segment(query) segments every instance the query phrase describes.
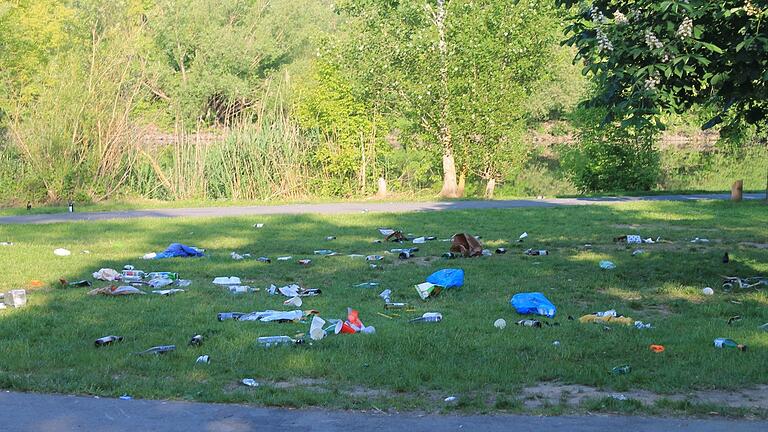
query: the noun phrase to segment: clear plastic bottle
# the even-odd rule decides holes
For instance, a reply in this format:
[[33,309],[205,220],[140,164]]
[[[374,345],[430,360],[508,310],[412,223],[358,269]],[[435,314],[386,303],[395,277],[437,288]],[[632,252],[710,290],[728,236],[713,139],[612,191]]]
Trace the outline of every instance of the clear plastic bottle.
[[261,347],[269,348],[271,347],[283,345],[293,345],[299,342],[287,336],[268,336],[266,337],[259,337],[257,340],[257,344]]
[[95,340],[95,346],[98,347],[112,344],[114,342],[119,342],[123,340],[123,336],[119,336],[109,335],[111,336],[106,336]]
[[748,346],[741,344],[737,343],[731,339],[725,338],[716,338],[713,343],[716,348],[735,348],[741,351],[746,351]]
[[242,316],[246,314],[238,312],[237,312],[221,312],[223,313],[218,313],[217,316],[218,321],[230,320],[231,319],[237,320],[238,319]]

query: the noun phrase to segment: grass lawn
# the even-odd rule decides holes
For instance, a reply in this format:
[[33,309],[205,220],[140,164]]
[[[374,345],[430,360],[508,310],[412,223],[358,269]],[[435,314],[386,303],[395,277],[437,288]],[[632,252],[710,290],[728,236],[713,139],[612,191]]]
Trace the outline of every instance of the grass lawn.
[[[768,333],[756,329],[768,320],[767,290],[722,292],[720,275],[768,276],[768,209],[763,203],[695,202],[646,202],[600,206],[395,214],[314,215],[195,219],[141,219],[37,225],[0,225],[0,240],[15,243],[0,249],[0,291],[26,287],[31,279],[43,280],[49,287],[28,290],[28,307],[0,311],[0,389],[189,400],[364,409],[441,409],[445,396],[458,395],[457,408],[471,411],[522,410],[522,389],[544,383],[577,384],[620,393],[639,389],[670,395],[714,389],[733,390],[768,383]],[[304,346],[262,349],[254,343],[260,335],[290,335],[308,331],[309,323],[217,322],[217,312],[283,309],[284,296],[269,296],[264,290],[270,283],[323,289],[321,296],[305,298],[304,309],[318,309],[324,318],[345,318],[347,306],[358,309],[363,323],[377,327],[375,335],[336,335]],[[105,266],[120,270],[126,263],[146,271],[174,271],[193,282],[186,292],[171,296],[94,297],[86,295],[88,288],[58,288],[58,279],[78,280]],[[450,245],[438,240],[422,245],[416,259],[402,261],[388,254],[379,270],[345,254],[381,254],[398,244],[374,244],[379,227],[401,228],[407,233],[447,238],[460,231],[479,235],[487,248],[507,247],[507,255],[451,260],[440,258]],[[559,308],[553,325],[538,329],[513,325],[520,318],[508,302],[514,293],[541,291]],[[466,273],[465,285],[422,303],[413,287],[431,273],[445,267],[461,267]],[[585,401],[581,409],[618,411],[651,410],[686,412],[739,411],[664,400],[650,408],[631,401]],[[610,309],[654,325],[654,329],[583,324],[565,318]],[[143,261],[137,258],[176,241],[206,249],[206,258]],[[210,283],[215,276],[239,276],[261,292],[236,296]],[[393,301],[411,302],[417,311],[386,319],[378,293],[387,287],[394,292]],[[646,253],[632,257],[633,247],[612,243],[614,236],[635,233],[672,242],[642,246]],[[749,346],[748,352],[712,348],[715,337],[729,337]],[[408,324],[407,319],[429,311],[442,312],[444,321],[434,324]],[[137,356],[132,353],[163,344],[177,344],[177,351],[163,356]],[[271,256],[273,264],[231,260],[231,251]],[[112,333],[126,338],[114,346],[94,349],[93,340]],[[200,332],[207,337],[202,348],[187,347],[188,338]],[[530,247],[550,250],[550,256],[527,257],[521,251]],[[326,247],[345,255],[322,258],[311,253]],[[628,375],[611,375],[611,367],[628,364],[633,368]],[[615,270],[601,271],[597,262],[608,259],[617,264]],[[62,246],[74,252],[70,257],[54,257],[53,250]],[[255,389],[238,384],[246,376],[263,385]],[[651,343],[666,345],[665,353],[656,354],[647,349]],[[509,327],[500,331],[492,325],[497,318],[506,318]],[[211,365],[194,364],[200,354],[210,354]],[[379,288],[352,287],[366,281],[382,282]],[[524,230],[531,236],[522,244],[514,242]],[[294,262],[275,261],[278,255],[293,255]],[[298,258],[312,258],[309,267],[294,263]],[[700,289],[713,286],[716,295],[704,296]],[[563,407],[545,405],[544,412],[559,412]],[[693,237],[709,238],[709,243],[689,243]],[[720,257],[728,250],[732,263],[723,264]],[[743,319],[729,326],[727,318],[737,315]]]

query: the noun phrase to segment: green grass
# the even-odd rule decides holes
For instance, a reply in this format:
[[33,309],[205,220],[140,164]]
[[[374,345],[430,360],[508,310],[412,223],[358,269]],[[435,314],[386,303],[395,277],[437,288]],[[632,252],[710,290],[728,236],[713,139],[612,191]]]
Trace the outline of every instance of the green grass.
[[[768,296],[761,291],[724,293],[719,288],[719,275],[768,275],[768,251],[741,242],[768,243],[768,214],[764,203],[695,202],[691,203],[647,202],[599,206],[427,213],[282,216],[200,219],[141,219],[28,226],[0,225],[0,241],[13,241],[14,246],[0,247],[0,291],[25,287],[31,279],[41,279],[50,287],[28,291],[29,305],[21,309],[0,311],[0,388],[35,391],[249,403],[286,406],[316,405],[341,408],[441,409],[447,395],[460,395],[460,403],[453,409],[479,412],[522,409],[517,396],[522,387],[542,382],[590,385],[619,392],[638,388],[671,395],[699,389],[736,389],[767,383],[768,335],[756,329],[768,320]],[[304,309],[318,309],[324,318],[343,318],[347,307],[357,308],[364,323],[376,327],[376,334],[333,336],[310,345],[264,350],[255,346],[256,337],[307,332],[309,323],[286,324],[216,321],[217,312],[283,309],[281,296],[268,296],[263,287],[291,283],[322,289],[323,295],[306,299]],[[449,246],[440,240],[420,246],[419,259],[402,262],[388,255],[382,270],[369,269],[367,262],[342,256],[323,258],[311,255],[314,249],[331,248],[342,253],[381,253],[397,244],[373,244],[378,227],[397,227],[408,233],[446,238],[463,231],[478,235],[488,248],[508,247],[508,255],[447,261],[439,257]],[[79,280],[102,267],[120,268],[127,263],[147,271],[175,271],[194,282],[187,292],[171,297],[147,296],[116,298],[86,296],[87,288],[57,289],[57,279]],[[513,325],[519,317],[508,302],[515,292],[542,291],[558,306],[557,326],[533,329]],[[456,266],[466,270],[466,285],[423,303],[412,286],[437,269]],[[610,308],[656,326],[649,331],[615,326],[611,331],[565,319]],[[137,258],[147,252],[160,251],[174,240],[207,249],[208,258],[143,261]],[[646,237],[662,237],[672,244],[645,245],[646,254],[631,257],[632,248],[612,243],[613,236],[636,232]],[[263,291],[235,297],[210,283],[214,276],[238,275]],[[392,319],[381,317],[383,302],[377,295],[384,287],[394,290],[394,300],[415,304],[417,311]],[[232,261],[229,252],[314,259],[307,268],[291,262]],[[713,338],[730,337],[751,347],[747,353],[713,349]],[[144,357],[130,354],[159,344],[176,344],[179,350],[166,356]],[[428,325],[407,324],[406,319],[428,311],[443,312],[444,322]],[[126,338],[115,346],[95,349],[92,340],[112,333]],[[520,253],[527,247],[550,249],[549,257],[527,257]],[[695,408],[657,404],[652,410],[698,413]],[[185,344],[197,332],[207,336],[203,348],[191,348]],[[634,371],[621,377],[609,374],[611,367],[630,363]],[[599,271],[598,261],[609,258],[618,265],[614,271]],[[237,384],[247,376],[264,384],[255,390]],[[382,283],[380,289],[353,288],[354,284],[374,280]],[[212,362],[208,367],[193,364],[199,354],[210,354]],[[59,246],[72,250],[72,257],[55,257],[51,251]],[[650,343],[666,345],[667,351],[659,356],[647,350]],[[700,293],[703,286],[714,286],[717,294],[708,298]],[[510,324],[503,332],[492,327],[498,317]],[[513,243],[523,230],[531,235],[524,244]],[[690,244],[692,237],[709,237],[710,244]],[[720,256],[728,250],[734,262],[723,266]],[[725,321],[735,314],[744,319],[730,327]],[[610,411],[613,403],[594,402]],[[251,227],[256,221],[266,224],[261,230]],[[579,248],[586,243],[594,245],[590,252]]]

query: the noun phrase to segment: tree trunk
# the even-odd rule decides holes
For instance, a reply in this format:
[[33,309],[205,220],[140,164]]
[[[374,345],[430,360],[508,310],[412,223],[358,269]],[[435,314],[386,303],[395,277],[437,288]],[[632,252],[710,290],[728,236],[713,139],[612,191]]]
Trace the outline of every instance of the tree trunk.
[[455,198],[459,196],[457,188],[456,170],[449,123],[449,108],[448,104],[449,100],[448,87],[448,54],[446,38],[446,28],[445,24],[446,16],[446,0],[437,0],[437,12],[435,18],[435,22],[438,32],[439,37],[440,75],[440,87],[441,91],[440,100],[440,121],[438,134],[443,153],[443,186],[439,196],[447,198]]
[[453,153],[443,153],[443,168],[444,180],[440,196],[447,198],[455,198],[459,197],[457,186],[457,180],[455,163]]
[[487,183],[484,197],[487,199],[493,199],[495,188],[496,183],[496,179],[494,178],[490,178]]
[[459,174],[458,187],[457,193],[459,197],[463,197],[465,195],[466,175],[466,169],[462,169]]

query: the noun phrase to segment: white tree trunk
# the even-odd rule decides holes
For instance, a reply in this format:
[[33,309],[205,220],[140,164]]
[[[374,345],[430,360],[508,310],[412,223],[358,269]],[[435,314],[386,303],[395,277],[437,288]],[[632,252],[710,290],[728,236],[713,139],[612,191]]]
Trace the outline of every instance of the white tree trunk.
[[438,134],[443,153],[443,186],[439,196],[449,198],[455,198],[459,196],[458,192],[455,163],[449,123],[449,117],[448,70],[448,53],[446,37],[446,0],[437,0],[437,11],[435,17],[435,24],[437,28],[439,37],[440,75],[440,121]]
[[488,180],[485,191],[484,197],[487,199],[493,199],[496,183],[496,178],[492,178]]

